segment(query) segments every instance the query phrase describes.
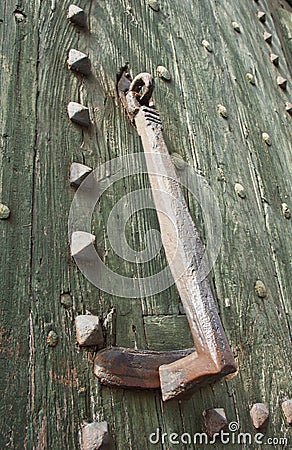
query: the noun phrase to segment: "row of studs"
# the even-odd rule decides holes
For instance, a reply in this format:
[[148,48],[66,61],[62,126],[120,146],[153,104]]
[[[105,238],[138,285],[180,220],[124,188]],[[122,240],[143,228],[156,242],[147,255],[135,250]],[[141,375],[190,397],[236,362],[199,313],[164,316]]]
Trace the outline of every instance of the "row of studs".
[[[104,341],[101,321],[99,317],[88,314],[75,317],[76,340],[80,346],[96,346],[101,349],[104,345]],[[98,448],[110,448],[111,438],[107,422],[93,422],[88,424],[84,424],[79,433],[80,445],[82,449],[91,447],[92,442],[98,442]],[[91,71],[91,61],[87,55],[75,49],[70,49],[68,57],[68,65],[69,69],[86,76],[90,75]],[[90,127],[89,109],[81,104],[74,102],[70,102],[67,108],[69,117],[71,121],[83,127]],[[72,163],[70,171],[70,181],[72,186],[78,187],[92,169],[84,165],[77,163]],[[73,24],[82,29],[87,29],[87,18],[86,13],[82,9],[75,5],[70,5],[67,18]],[[80,250],[80,243],[83,247],[83,239],[88,246],[88,234],[93,241],[96,237],[84,232],[76,232],[72,238],[79,250],[74,251],[74,242],[71,244],[72,256]],[[48,335],[47,343],[52,346],[57,345],[57,340],[52,344]]]

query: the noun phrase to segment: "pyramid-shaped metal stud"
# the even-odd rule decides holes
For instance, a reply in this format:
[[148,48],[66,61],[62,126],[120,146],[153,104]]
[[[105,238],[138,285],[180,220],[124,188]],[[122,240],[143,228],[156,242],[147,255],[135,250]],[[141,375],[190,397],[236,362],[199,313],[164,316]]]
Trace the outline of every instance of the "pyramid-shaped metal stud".
[[104,345],[104,341],[101,321],[98,316],[91,315],[80,315],[75,318],[76,340],[80,346],[97,346],[101,349]]
[[266,31],[263,33],[263,37],[265,41],[269,44],[271,44],[272,40],[272,34]]
[[257,429],[262,428],[266,426],[269,419],[269,411],[266,405],[262,403],[257,403],[252,406],[252,407],[250,411],[250,415],[253,423],[253,426]]
[[267,132],[263,132],[262,134],[262,138],[265,143],[269,146],[271,146],[271,140],[269,134]]
[[233,29],[237,32],[240,33],[240,27],[238,23],[234,21],[233,20],[232,25]]
[[281,406],[285,416],[287,423],[291,425],[292,423],[292,399],[287,399],[289,400],[284,401]]
[[93,422],[91,423],[87,423],[82,427],[79,435],[80,443],[80,448],[84,450],[109,450],[113,448],[112,441],[109,431],[109,427],[107,422]]
[[84,260],[92,261],[95,257],[95,251],[93,245],[95,241],[96,237],[92,234],[82,231],[76,231],[72,233],[71,240],[71,256],[76,259],[76,258]]
[[218,434],[222,431],[227,428],[228,422],[226,416],[225,410],[222,408],[213,408],[215,409],[210,409],[206,410],[203,412],[205,427],[207,434],[211,437],[213,437],[217,432]]
[[292,103],[290,102],[286,102],[285,107],[286,111],[290,114],[292,114]]
[[272,63],[276,66],[280,65],[279,64],[279,56],[273,53],[270,54],[270,59]]
[[68,113],[68,115],[71,121],[83,127],[89,127],[90,123],[89,110],[88,108],[78,103],[74,102],[70,102],[67,107]]
[[258,11],[257,16],[260,22],[261,21],[262,23],[266,22],[266,13],[262,11]]
[[79,187],[82,182],[92,171],[92,168],[80,163],[73,162],[71,165],[70,170],[70,182],[71,186],[75,187]]
[[281,89],[285,90],[287,86],[287,79],[283,78],[282,76],[278,76],[277,79],[277,84]]
[[10,210],[8,206],[6,204],[0,203],[0,220],[4,220],[9,218],[10,214]]
[[78,26],[83,28],[87,27],[87,16],[83,9],[82,9],[76,5],[72,4],[69,7],[68,13],[67,17],[71,23],[73,23]]
[[70,69],[85,75],[89,75],[91,72],[91,62],[89,58],[86,54],[75,49],[70,49],[68,57],[68,65],[69,69]]

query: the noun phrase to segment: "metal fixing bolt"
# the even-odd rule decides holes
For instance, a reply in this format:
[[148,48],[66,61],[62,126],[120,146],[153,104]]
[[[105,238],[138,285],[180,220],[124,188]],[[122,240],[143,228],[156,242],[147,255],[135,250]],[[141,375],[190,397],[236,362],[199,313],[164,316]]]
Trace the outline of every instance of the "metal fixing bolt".
[[71,4],[69,7],[68,13],[67,17],[70,22],[82,28],[86,28],[87,26],[87,16],[83,9],[77,6],[78,5]]
[[212,51],[211,45],[210,45],[209,41],[208,41],[204,39],[203,38],[202,43],[203,47],[209,52],[211,53]]
[[80,315],[75,318],[76,337],[77,343],[78,341],[79,346],[97,346],[101,349],[104,345],[104,341],[101,321],[98,316],[91,315]]
[[290,102],[286,102],[285,104],[285,108],[288,113],[291,114],[292,114],[292,103]]
[[250,84],[255,85],[255,80],[253,74],[249,73],[248,74],[247,72],[246,77],[247,80]]
[[210,437],[212,437],[217,433],[219,433],[227,428],[228,422],[226,416],[225,410],[222,408],[213,408],[215,409],[210,409],[206,410],[203,412],[205,428],[207,433]]
[[234,189],[236,194],[241,198],[243,199],[246,198],[246,195],[244,187],[239,183],[235,183]]
[[253,423],[253,426],[257,429],[263,428],[267,425],[269,418],[269,410],[265,404],[263,403],[255,403],[252,407],[250,411],[250,415]]
[[6,204],[0,203],[0,220],[4,220],[9,218],[10,214],[10,210],[8,206]]
[[88,128],[90,125],[89,109],[81,104],[80,104],[76,102],[70,102],[67,107],[68,115],[71,121],[77,124],[82,127]]
[[265,285],[261,280],[257,280],[254,287],[256,295],[260,298],[265,298],[267,295],[267,290]]
[[75,49],[70,49],[68,57],[68,65],[69,69],[85,75],[89,75],[91,72],[91,62],[89,58],[86,54]]
[[228,116],[227,110],[225,106],[221,104],[218,104],[217,107],[217,109],[219,113],[223,118],[227,118]]
[[232,24],[233,29],[237,32],[240,33],[240,28],[239,24],[235,21],[233,21]]
[[292,423],[292,399],[287,399],[289,400],[284,401],[281,406],[285,416],[287,423],[291,425]]
[[225,298],[225,306],[226,308],[230,308],[231,307],[231,303],[229,298]]
[[71,240],[71,255],[76,261],[76,259],[84,261],[91,261],[95,259],[96,255],[95,251],[92,246],[96,239],[94,235],[87,232],[81,231],[76,231],[72,233]]
[[80,444],[81,450],[110,450],[112,447],[112,439],[109,432],[108,422],[93,422],[84,425],[81,429],[79,436],[80,440]]
[[287,84],[287,79],[283,78],[282,76],[278,76],[277,79],[277,84],[282,90],[286,90]]
[[55,347],[58,343],[58,334],[53,330],[52,330],[48,333],[47,340],[47,345],[50,347]]
[[272,34],[266,31],[263,33],[263,37],[265,41],[269,44],[271,44],[272,40]]
[[169,81],[171,80],[171,76],[170,73],[166,67],[159,65],[156,70],[157,70],[157,75],[161,78],[167,81]]
[[271,53],[270,55],[270,59],[272,63],[276,66],[280,65],[279,64],[279,56],[277,54]]
[[282,212],[283,216],[287,219],[290,219],[291,217],[291,212],[287,204],[286,203],[282,203]]
[[262,138],[265,143],[269,146],[271,146],[271,140],[269,134],[265,132],[262,133]]
[[71,186],[75,187],[79,187],[80,185],[88,175],[92,172],[92,168],[80,163],[73,162],[70,167],[70,182]]
[[266,13],[262,11],[258,11],[257,14],[257,16],[260,22],[265,23],[266,21]]

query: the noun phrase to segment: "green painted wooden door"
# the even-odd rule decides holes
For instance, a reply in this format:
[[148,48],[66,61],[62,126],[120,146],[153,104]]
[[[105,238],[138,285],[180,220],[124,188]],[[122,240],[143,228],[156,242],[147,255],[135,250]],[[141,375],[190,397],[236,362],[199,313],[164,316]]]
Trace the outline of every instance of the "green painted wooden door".
[[[76,30],[66,19],[69,2],[61,0],[2,0],[0,7],[1,61],[1,114],[0,200],[12,210],[9,219],[0,221],[1,249],[1,296],[0,373],[1,407],[0,447],[15,449],[79,449],[79,428],[86,422],[107,420],[116,449],[189,448],[271,448],[256,443],[203,445],[171,444],[170,433],[199,433],[204,431],[203,410],[223,406],[229,422],[239,422],[241,431],[255,435],[248,410],[254,402],[265,402],[270,408],[270,421],[264,438],[289,438],[289,431],[280,404],[291,396],[291,218],[291,112],[286,110],[286,102],[292,102],[291,67],[291,1],[161,0],[159,12],[151,9],[146,0],[77,0],[88,15],[89,31]],[[217,200],[222,220],[222,244],[218,258],[209,277],[225,331],[239,366],[238,375],[201,390],[187,400],[162,403],[159,392],[139,392],[101,387],[93,375],[94,352],[78,348],[75,341],[74,318],[89,311],[106,319],[106,344],[162,350],[187,347],[193,344],[178,293],[174,286],[158,294],[138,299],[121,298],[101,291],[87,281],[75,265],[70,255],[67,231],[68,216],[74,193],[68,178],[71,161],[82,162],[94,168],[116,157],[142,151],[140,140],[118,101],[116,90],[117,73],[127,62],[133,75],[146,70],[156,76],[155,100],[164,124],[164,134],[170,151],[177,153],[208,182]],[[115,254],[108,241],[107,228],[109,213],[118,200],[132,190],[149,188],[147,174],[141,174],[118,181],[102,196],[93,216],[92,231],[96,236],[96,247],[105,264],[124,276],[143,277],[159,272],[166,264],[163,250],[147,264],[127,262]],[[126,224],[125,233],[129,243],[136,251],[142,251],[147,230],[159,229],[155,212],[147,209],[134,214]],[[80,77],[68,70],[66,60],[71,47],[89,54],[92,64],[92,76]],[[87,131],[72,125],[67,117],[66,106],[71,100],[89,106],[92,127]],[[205,230],[202,209],[194,197],[185,193],[189,207],[204,242]],[[166,66],[172,76],[168,82],[157,76],[158,65]],[[259,297],[254,290],[257,279],[266,286],[266,297]],[[57,346],[48,346],[47,337],[52,330],[59,336]],[[148,439],[158,428],[166,435],[155,444]],[[285,91],[276,83],[279,76],[288,80]],[[225,106],[228,118],[221,116],[217,105]],[[257,17],[258,10],[267,13],[263,24]],[[289,444],[274,442],[274,448],[289,448]],[[271,53],[279,56],[278,66],[271,62]],[[265,42],[264,31],[273,35],[271,43]],[[203,39],[209,41],[209,50],[202,43]]]

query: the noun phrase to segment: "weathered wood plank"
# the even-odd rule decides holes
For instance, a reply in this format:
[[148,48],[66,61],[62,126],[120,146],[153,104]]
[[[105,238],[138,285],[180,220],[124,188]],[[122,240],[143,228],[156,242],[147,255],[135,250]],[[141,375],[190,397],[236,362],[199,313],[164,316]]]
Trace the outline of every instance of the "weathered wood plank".
[[[1,342],[0,346],[1,360],[0,374],[1,396],[1,411],[0,444],[2,448],[22,448],[27,435],[27,425],[33,400],[33,386],[31,382],[32,374],[29,370],[29,363],[34,359],[34,347],[30,332],[32,331],[30,306],[31,300],[31,258],[32,244],[31,227],[34,163],[34,150],[35,146],[37,78],[36,72],[37,60],[37,24],[38,8],[33,2],[27,7],[26,15],[22,14],[22,1],[17,8],[10,2],[2,2],[0,6],[1,60],[1,125],[0,187],[1,201],[7,204],[11,211],[10,219],[0,223],[2,249],[0,269],[1,287]],[[31,85],[27,85],[27,79],[31,79]]]

